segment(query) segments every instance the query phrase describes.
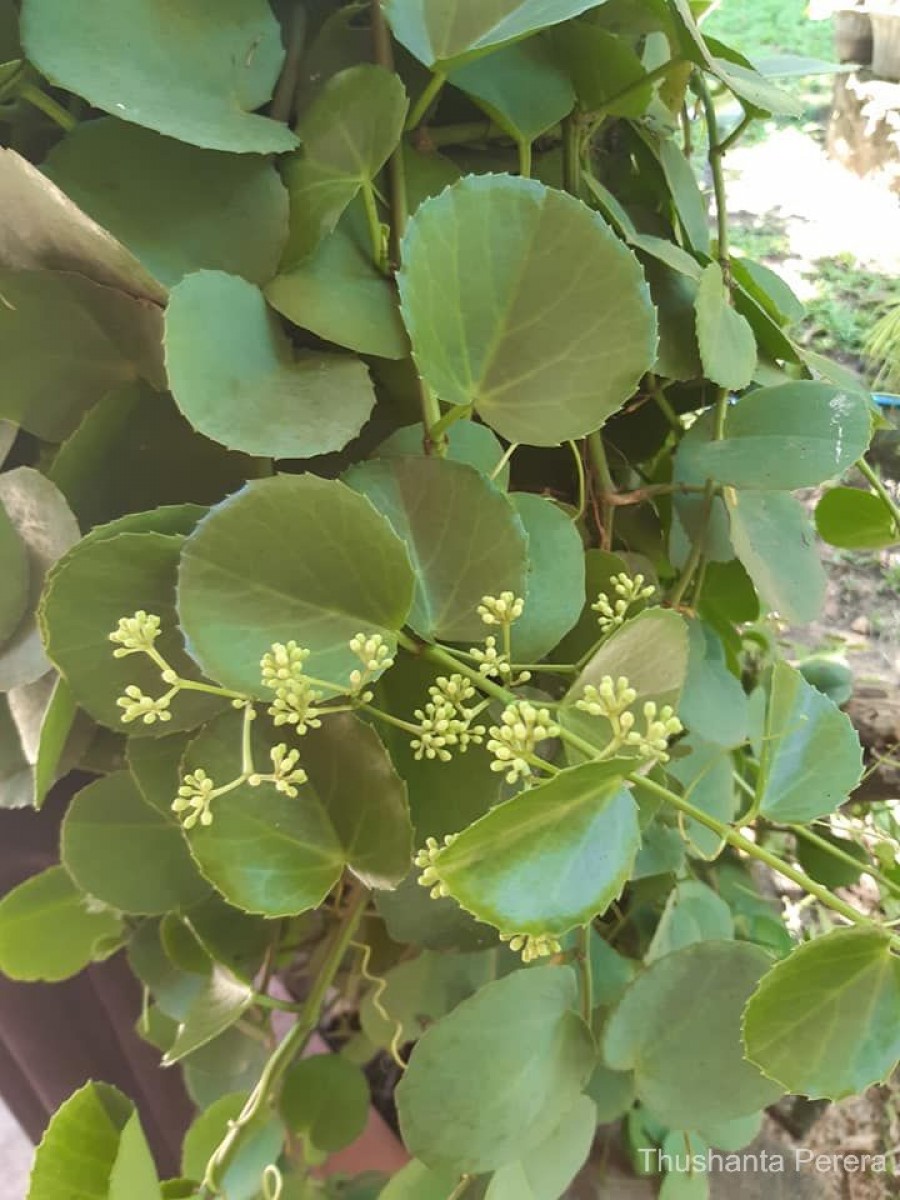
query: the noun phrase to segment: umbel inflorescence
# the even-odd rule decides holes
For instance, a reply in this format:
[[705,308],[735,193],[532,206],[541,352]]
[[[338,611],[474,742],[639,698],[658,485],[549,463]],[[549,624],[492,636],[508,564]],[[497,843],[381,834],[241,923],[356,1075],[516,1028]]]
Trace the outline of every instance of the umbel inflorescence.
[[[559,769],[551,761],[566,730],[554,713],[560,702],[537,696],[515,696],[510,693],[531,681],[531,672],[512,661],[511,630],[524,613],[525,601],[508,591],[483,598],[477,610],[485,626],[495,631],[465,653],[457,652],[460,670],[437,677],[428,689],[428,699],[409,722],[374,708],[376,680],[395,663],[392,650],[380,633],[357,633],[347,645],[360,664],[343,684],[321,680],[307,672],[311,651],[294,641],[272,644],[260,658],[260,684],[273,695],[265,710],[274,728],[290,730],[301,739],[333,714],[358,710],[408,731],[415,759],[444,763],[476,746],[484,746],[491,759],[490,770],[503,774],[506,784],[529,786]],[[269,748],[267,770],[256,764],[251,729],[260,705],[253,697],[179,676],[157,646],[163,631],[159,617],[142,610],[120,620],[110,637],[116,659],[143,653],[157,666],[165,690],[156,698],[130,683],[118,701],[124,724],[139,721],[149,724],[171,720],[171,705],[182,691],[200,691],[225,697],[243,714],[240,774],[219,784],[200,766],[184,774],[172,807],[186,829],[213,824],[213,801],[239,787],[269,785],[282,795],[295,800],[308,777],[301,761],[301,749],[281,742]],[[595,759],[604,760],[622,753],[649,765],[667,762],[670,739],[683,731],[674,710],[649,700],[638,706],[638,694],[627,678],[604,676],[597,682],[577,686],[571,707],[599,721]],[[601,593],[591,608],[598,614],[599,644],[617,630],[655,591],[642,578],[620,574],[613,579],[614,596]],[[440,871],[441,856],[456,838],[450,834],[440,843],[430,836],[413,861],[422,870],[418,880],[436,899],[450,894]],[[559,953],[559,942],[551,936],[501,931],[501,937],[527,961]],[[509,698],[505,704],[481,693],[482,681]],[[493,707],[495,723],[480,721]]]

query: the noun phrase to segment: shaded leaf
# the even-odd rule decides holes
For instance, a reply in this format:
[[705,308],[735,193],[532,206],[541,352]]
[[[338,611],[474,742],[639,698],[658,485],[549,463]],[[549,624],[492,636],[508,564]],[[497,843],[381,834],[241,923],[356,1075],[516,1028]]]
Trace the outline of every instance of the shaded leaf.
[[[447,430],[446,458],[467,464],[490,478],[496,487],[505,491],[509,486],[510,467],[508,461],[494,478],[493,473],[503,457],[504,449],[496,435],[486,426],[471,420],[458,420]],[[400,428],[377,447],[376,456],[380,458],[390,458],[410,455],[421,456],[424,452],[424,430],[421,423]]]
[[400,140],[408,104],[405,90],[399,77],[379,66],[365,63],[338,72],[329,78],[299,122],[298,130],[303,149],[288,163],[285,175],[291,202],[290,236],[284,258],[287,267],[311,253],[325,235],[332,231],[343,213],[363,186],[370,185]]
[[51,668],[43,648],[35,616],[48,570],[79,538],[78,526],[63,497],[54,485],[39,472],[28,467],[20,467],[0,475],[0,504],[24,546],[28,563],[28,593],[23,614],[12,634],[0,648],[0,692],[35,682]]
[[571,1108],[594,1067],[595,1053],[590,1031],[574,1009],[577,993],[575,974],[568,968],[550,967],[519,971],[486,986],[429,1029],[418,1043],[396,1092],[403,1140],[412,1153],[433,1168],[478,1174],[514,1161],[553,1131],[560,1113]]
[[46,77],[118,117],[196,145],[215,149],[262,154],[290,150],[297,141],[285,126],[252,113],[270,98],[284,58],[278,23],[265,0],[192,0],[179,10],[177,21],[160,21],[154,0],[101,0],[87,8],[73,8],[62,0],[25,0],[21,18],[22,40],[29,59]]
[[251,694],[263,695],[258,662],[271,643],[295,640],[312,651],[307,666],[310,674],[341,684],[360,663],[347,644],[358,632],[380,633],[392,650],[409,611],[413,593],[413,574],[405,546],[365,498],[339,482],[309,476],[283,476],[253,482],[210,511],[184,545],[179,580],[179,613],[194,658],[222,684]]
[[459,1175],[451,1169],[432,1170],[423,1163],[414,1159],[408,1163],[390,1179],[379,1196],[379,1200],[445,1200],[459,1182]]
[[[613,765],[586,763],[524,791],[496,807],[465,830],[435,858],[434,869],[455,900],[476,917],[507,933],[559,935],[602,914],[620,893],[630,875],[640,842],[635,804]],[[550,877],[555,881],[552,890],[542,884]]]
[[125,247],[86,214],[37,168],[11,149],[0,148],[0,262],[7,268],[73,272],[136,297],[159,302],[165,300],[165,290]]
[[[569,72],[581,106],[592,113],[602,109],[611,115],[636,118],[644,114],[653,93],[653,83],[639,86],[647,74],[641,60],[626,39],[615,35],[587,20],[562,25],[552,31],[551,42],[559,59]],[[616,100],[619,94],[627,91],[628,95]]]
[[737,555],[751,578],[761,598],[787,621],[799,624],[809,623],[819,615],[825,598],[826,577],[815,546],[814,534],[802,504],[791,495],[778,492],[743,492],[727,494],[732,538]]
[[498,596],[506,589],[522,597],[526,590],[527,542],[524,527],[509,499],[472,468],[455,461],[433,457],[375,459],[352,468],[343,478],[350,487],[363,494],[388,521],[407,547],[416,577],[416,591],[408,623],[426,640],[483,640],[485,627],[476,609],[485,595]]
[[222,967],[216,965],[203,983],[179,1027],[175,1040],[164,1056],[162,1064],[168,1066],[180,1061],[201,1047],[212,1041],[236,1023],[253,1002],[254,993],[251,986],[237,979]]
[[33,802],[36,809],[41,808],[53,784],[61,773],[61,765],[66,747],[76,719],[77,706],[69,684],[62,676],[56,676],[51,695],[41,721],[39,740],[34,770],[34,793]]
[[596,1130],[597,1120],[595,1105],[588,1096],[580,1096],[571,1109],[561,1114],[554,1129],[518,1161],[507,1164],[495,1172],[488,1186],[485,1200],[555,1200],[562,1195],[588,1157]]
[[369,1087],[365,1076],[359,1068],[338,1054],[321,1054],[302,1059],[286,1075],[279,1103],[279,1110],[288,1128],[305,1139],[321,1154],[330,1154],[351,1144],[363,1133],[369,1114]]
[[707,266],[702,274],[696,299],[696,327],[697,339],[705,374],[721,387],[733,391],[743,390],[751,383],[757,364],[757,348],[753,331],[746,319],[731,306],[721,266],[715,262]]
[[80,124],[53,148],[41,168],[75,203],[128,248],[164,287],[174,286],[185,274],[204,269],[220,269],[262,285],[275,274],[288,227],[288,196],[272,163],[261,156],[233,155],[204,150],[121,121],[107,118]]
[[582,541],[576,525],[562,508],[547,498],[530,493],[518,492],[510,496],[528,537],[528,568],[523,616],[511,627],[512,660],[523,663],[536,662],[546,656],[575,625],[583,609],[585,598],[585,559]]
[[776,822],[806,824],[836,809],[859,784],[863,772],[862,751],[858,736],[849,718],[826,696],[804,679],[800,672],[783,662],[777,662],[773,670],[758,788],[761,814]]
[[260,290],[245,280],[216,271],[201,271],[187,277],[173,289],[166,316],[166,365],[175,402],[196,430],[231,449],[264,456],[305,458],[342,449],[362,428],[375,404],[375,393],[364,364],[353,357],[307,351],[295,353]]
[[404,239],[404,265],[399,277],[402,307],[417,364],[427,384],[448,404],[473,405],[486,422],[511,441],[552,446],[594,430],[624,403],[655,358],[656,324],[649,293],[637,260],[600,217],[570,197],[531,180],[502,176],[468,177],[420,206]]
[[747,999],[770,964],[769,956],[755,946],[736,942],[701,942],[662,957],[641,972],[625,993],[606,1026],[603,1044],[606,1063],[615,1070],[634,1070],[638,1098],[668,1127],[693,1129],[708,1123],[745,1116],[775,1101],[781,1090],[743,1058],[740,1032],[741,1015]]
[[309,256],[294,264],[266,285],[265,295],[272,307],[299,327],[310,330],[322,339],[358,352],[393,359],[405,358],[408,353],[408,341],[400,316],[396,292],[391,282],[373,263],[371,246],[364,223],[356,219],[356,210],[352,208],[348,215],[318,246]]
[[93,960],[98,945],[118,937],[122,927],[118,915],[107,909],[90,903],[77,888],[63,867],[54,866],[26,880],[7,893],[0,902],[0,969],[12,980],[55,982],[75,975]]
[[61,560],[51,574],[42,603],[41,616],[48,656],[67,680],[79,705],[99,722],[117,731],[128,731],[131,736],[159,736],[196,726],[223,709],[224,700],[194,692],[183,692],[172,701],[170,722],[148,725],[139,720],[126,726],[121,721],[122,709],[115,703],[129,685],[138,685],[144,693],[159,697],[165,690],[158,667],[145,655],[135,654],[115,659],[109,637],[120,619],[141,610],[160,616],[162,631],[155,648],[183,678],[195,680],[202,678],[185,651],[174,608],[174,582],[183,538],[153,533],[123,533],[105,538],[83,541]]
[[644,960],[649,963],[670,953],[699,942],[731,939],[735,931],[729,906],[707,885],[695,880],[678,881],[669,896]]
[[4,507],[0,503],[0,560],[3,564],[3,574],[0,580],[0,645],[13,634],[25,613],[28,601],[30,567],[24,543],[19,533],[8,516]]
[[128,772],[115,772],[88,785],[75,796],[63,822],[61,838],[61,859],[81,890],[115,909],[134,914],[156,914],[190,906],[208,894],[206,882],[199,877],[178,825],[145,802]]
[[603,0],[496,0],[486,5],[472,5],[461,0],[387,0],[385,11],[395,37],[417,58],[428,66],[445,69],[450,64],[470,58],[570,18],[597,6]]
[[[160,353],[161,313],[157,306],[104,287],[78,275],[45,271],[19,272],[0,270],[0,348],[6,375],[0,414],[43,439],[63,441],[76,427],[87,410],[114,387],[141,377],[157,387],[165,384]],[[54,329],[53,355],[46,354],[47,327]]]
[[575,92],[566,72],[560,67],[547,44],[539,39],[530,40],[505,46],[488,57],[469,62],[451,72],[450,82],[470,96],[491,119],[515,139],[531,142],[562,120],[574,108]]
[[886,1082],[900,1058],[900,1027],[895,1016],[900,1008],[900,960],[893,954],[888,933],[874,928],[839,929],[803,945],[765,975],[746,1007],[744,1035],[747,1056],[788,1091],[835,1100],[864,1092],[872,1084]]
[[[157,393],[140,381],[118,386],[91,409],[57,453],[48,474],[70,504],[73,512],[85,528],[123,515],[187,501],[208,505],[241,486],[246,479],[265,473],[268,463],[229,451],[194,432],[168,396]],[[190,529],[155,528],[154,533],[190,532]],[[165,470],[159,468],[164,458]]]
[[746,739],[748,726],[747,699],[740,681],[728,668],[723,644],[713,629],[701,620],[693,619],[687,624],[690,649],[687,673],[679,706],[679,715],[684,725],[699,734],[707,741],[726,747],[738,746]]

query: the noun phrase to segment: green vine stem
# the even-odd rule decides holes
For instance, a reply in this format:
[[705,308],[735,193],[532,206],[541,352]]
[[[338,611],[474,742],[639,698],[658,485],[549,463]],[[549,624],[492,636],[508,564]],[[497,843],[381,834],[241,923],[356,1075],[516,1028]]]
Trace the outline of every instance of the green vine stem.
[[273,120],[287,122],[291,121],[295,107],[300,68],[306,44],[307,16],[304,0],[294,0],[294,6],[287,21],[285,59],[272,101],[270,115]]
[[442,90],[447,79],[446,73],[441,72],[435,72],[415,104],[410,111],[405,128],[408,132],[416,129],[425,116],[428,110],[435,101]]
[[51,97],[36,86],[30,83],[23,83],[18,90],[19,96],[37,108],[50,118],[66,132],[73,130],[78,124],[77,120]]
[[466,1175],[461,1178],[459,1182],[450,1194],[447,1200],[460,1200],[468,1190],[473,1181],[473,1177]]
[[877,473],[863,457],[855,465],[887,507],[897,531],[900,535],[900,508]]
[[614,533],[615,507],[611,499],[616,493],[616,487],[610,471],[605,445],[600,431],[589,435],[587,441],[590,458],[600,489],[600,494],[602,533],[602,548],[608,551],[612,549]]
[[[642,775],[633,774],[628,777],[629,781],[649,791],[683,814],[713,831],[723,840],[801,887],[826,907],[856,924],[882,929],[882,925],[862,914],[823,885],[731,827],[719,821],[669,789]],[[513,693],[483,675],[441,647],[418,642],[401,633],[399,641],[404,648],[442,667],[465,675],[486,694],[507,704],[515,702],[517,698]],[[561,739],[593,761],[600,758],[597,747],[579,735],[563,727],[559,735]],[[900,950],[900,935],[891,935],[892,944]]]
[[590,945],[592,926],[588,925],[578,930],[578,951],[577,956],[582,985],[582,1014],[586,1022],[590,1027],[594,1005],[594,999],[593,978]]
[[303,1049],[319,1022],[324,1002],[351,944],[367,903],[369,894],[361,885],[355,885],[332,941],[317,973],[311,990],[294,1025],[268,1060],[244,1107],[209,1160],[198,1200],[222,1195],[220,1181],[235,1156],[248,1129],[259,1115],[275,1100],[286,1072]]
[[694,77],[694,85],[703,107],[707,126],[709,143],[708,158],[712,174],[716,206],[718,257],[727,285],[731,286],[730,250],[727,207],[723,160],[724,150],[719,138],[718,119],[713,98],[706,80],[701,71],[696,71]]

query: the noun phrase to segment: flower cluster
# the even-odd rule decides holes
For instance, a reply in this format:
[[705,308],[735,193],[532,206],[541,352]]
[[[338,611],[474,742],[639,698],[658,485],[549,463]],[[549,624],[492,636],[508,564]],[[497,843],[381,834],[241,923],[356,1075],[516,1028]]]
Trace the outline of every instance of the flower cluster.
[[139,720],[149,725],[158,721],[163,723],[172,719],[170,704],[178,689],[174,688],[159,698],[154,698],[147,695],[136,685],[130,685],[125,688],[124,694],[117,699],[116,703],[122,710],[121,721],[126,724]]
[[515,596],[512,591],[503,591],[499,597],[484,596],[481,603],[477,609],[478,614],[486,625],[510,625],[522,616],[524,609],[524,600]]
[[360,632],[349,642],[349,648],[361,661],[363,670],[355,669],[350,674],[350,694],[364,703],[370,703],[374,693],[364,688],[374,677],[395,664],[389,648],[380,634],[366,635]]
[[466,703],[478,695],[472,683],[460,674],[453,674],[448,677],[439,677],[428,690],[430,699],[422,709],[417,709],[414,714],[420,728],[411,743],[416,760],[426,759],[446,762],[451,760],[451,747],[465,754],[470,745],[479,745],[483,742],[486,731],[484,726],[472,724],[481,707],[471,708]]
[[537,935],[500,933],[500,941],[509,944],[511,950],[515,953],[521,953],[522,961],[527,964],[543,957],[548,957],[561,952],[562,947],[559,941],[549,934]]
[[434,837],[427,837],[425,847],[417,853],[414,859],[414,865],[422,869],[422,873],[418,878],[419,885],[430,889],[430,896],[435,899],[448,896],[449,892],[447,885],[442,882],[437,871],[437,863],[440,855],[444,849],[452,845],[457,838],[457,834],[444,836],[443,845]]
[[604,676],[598,685],[586,685],[581,699],[576,702],[576,707],[592,716],[607,718],[612,727],[613,735],[607,754],[626,747],[633,749],[642,759],[663,763],[668,761],[668,743],[670,738],[682,732],[683,727],[672,707],[667,705],[660,708],[652,701],[645,702],[642,708],[644,729],[637,728],[637,717],[631,709],[637,698],[637,693],[624,676],[614,680],[609,676]]
[[121,618],[115,630],[109,634],[109,640],[119,645],[113,652],[114,658],[122,658],[135,653],[149,653],[161,632],[161,621],[158,616],[139,610],[133,616]]
[[198,824],[208,826],[212,824],[213,816],[210,806],[211,800],[218,794],[213,781],[201,767],[185,776],[172,805],[173,811],[181,817],[184,828],[189,830]]
[[495,636],[488,636],[485,641],[483,650],[477,647],[472,647],[470,651],[471,656],[478,665],[479,673],[486,678],[495,678],[507,686],[513,687],[530,680],[532,674],[528,671],[522,671],[515,675],[509,656],[506,652],[498,649]]
[[506,781],[511,784],[531,776],[537,744],[560,734],[560,727],[553,722],[549,708],[537,707],[528,701],[522,700],[507,705],[500,717],[501,725],[490,727],[487,748],[494,758],[491,767],[492,771],[504,772]]
[[273,769],[270,774],[251,773],[247,780],[250,786],[256,787],[265,782],[273,783],[278,792],[294,799],[298,794],[298,787],[308,781],[307,773],[298,765],[300,752],[296,749],[289,750],[284,743],[276,745],[269,751]]
[[276,726],[287,724],[293,725],[300,736],[322,725],[316,703],[325,697],[304,674],[304,665],[310,654],[309,650],[301,647],[293,640],[286,644],[276,643],[261,657],[260,666],[263,685],[275,691],[275,698],[267,711]]
[[641,573],[632,577],[623,572],[611,578],[616,599],[611,599],[607,593],[601,591],[597,600],[591,607],[598,615],[598,623],[602,633],[607,634],[624,624],[633,608],[638,604],[652,597],[656,590],[653,585],[645,584],[645,578]]

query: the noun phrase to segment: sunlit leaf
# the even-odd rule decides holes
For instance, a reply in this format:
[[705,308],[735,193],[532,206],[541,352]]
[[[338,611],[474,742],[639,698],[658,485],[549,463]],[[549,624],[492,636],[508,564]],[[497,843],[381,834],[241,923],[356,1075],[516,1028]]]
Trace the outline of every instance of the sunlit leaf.
[[473,405],[486,422],[511,441],[552,446],[594,430],[623,405],[655,358],[656,322],[647,287],[635,256],[617,239],[601,217],[568,196],[530,180],[505,176],[468,177],[418,208],[404,241],[404,265],[399,278],[403,313],[418,366],[428,384],[446,403]]

